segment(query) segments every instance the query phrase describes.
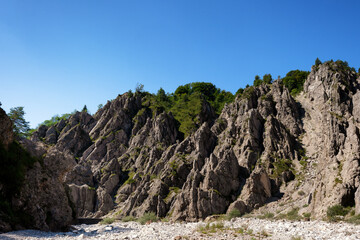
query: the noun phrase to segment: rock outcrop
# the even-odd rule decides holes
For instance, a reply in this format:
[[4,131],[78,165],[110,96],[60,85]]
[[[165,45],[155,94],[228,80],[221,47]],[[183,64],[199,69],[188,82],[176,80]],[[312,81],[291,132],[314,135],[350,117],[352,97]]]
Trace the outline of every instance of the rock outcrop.
[[73,156],[60,151],[55,148],[48,148],[43,142],[36,142],[26,139],[20,139],[20,144],[14,141],[11,121],[0,107],[1,122],[0,120],[1,137],[0,141],[1,149],[1,153],[0,160],[2,168],[0,179],[0,200],[1,204],[0,215],[0,231],[8,231],[16,229],[32,228],[49,231],[49,230],[58,231],[67,229],[74,219],[74,215],[69,203],[68,193],[62,179],[65,173],[69,171],[76,163]]
[[[360,169],[359,163],[360,137],[360,86],[356,73],[336,62],[329,62],[313,67],[304,85],[304,91],[294,98],[280,80],[257,87],[249,87],[230,104],[225,105],[220,115],[216,115],[210,104],[203,100],[201,112],[197,119],[198,129],[185,138],[179,131],[178,124],[172,113],[152,108],[148,103],[144,104],[141,94],[124,94],[109,102],[92,116],[85,112],[77,112],[68,119],[60,121],[52,127],[40,126],[30,139],[22,142],[34,156],[43,157],[42,164],[29,171],[29,186],[35,185],[44,192],[51,188],[50,193],[31,192],[39,195],[37,201],[48,201],[56,191],[61,202],[57,201],[58,209],[42,210],[54,217],[53,223],[60,221],[70,222],[72,213],[78,217],[101,217],[108,214],[118,217],[130,215],[138,217],[147,212],[154,212],[160,217],[190,221],[204,219],[210,215],[228,213],[235,210],[243,214],[258,208],[285,212],[291,208],[298,208],[302,212],[313,212],[314,217],[325,216],[327,207],[337,204],[353,207],[360,213],[359,183]],[[30,198],[28,186],[22,191]],[[55,218],[54,214],[61,210],[63,214]],[[39,173],[40,169],[46,169],[46,175]],[[47,208],[43,203],[39,208]]]
[[14,140],[14,135],[12,129],[12,122],[8,116],[7,116],[5,111],[1,108],[0,109],[0,143],[7,149],[10,143],[12,143]]

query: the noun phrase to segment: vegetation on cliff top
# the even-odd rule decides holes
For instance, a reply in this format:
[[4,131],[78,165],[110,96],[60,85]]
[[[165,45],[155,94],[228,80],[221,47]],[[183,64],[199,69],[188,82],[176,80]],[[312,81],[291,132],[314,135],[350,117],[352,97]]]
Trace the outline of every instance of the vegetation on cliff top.
[[166,93],[161,87],[156,94],[144,93],[143,106],[151,108],[154,112],[171,111],[176,119],[179,123],[179,131],[183,133],[186,136],[197,129],[201,123],[199,118],[206,100],[212,107],[216,114],[220,114],[222,109],[226,103],[231,103],[234,99],[234,95],[230,92],[221,90],[211,83],[199,82],[195,82],[179,86],[174,93]]

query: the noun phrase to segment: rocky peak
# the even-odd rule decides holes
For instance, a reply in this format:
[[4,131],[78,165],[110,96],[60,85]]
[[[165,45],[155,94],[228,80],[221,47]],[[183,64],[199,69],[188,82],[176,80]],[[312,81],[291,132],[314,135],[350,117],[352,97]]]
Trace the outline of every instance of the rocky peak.
[[96,139],[100,136],[105,136],[113,131],[124,130],[126,134],[130,137],[132,128],[133,126],[132,119],[141,108],[141,96],[139,95],[130,96],[127,92],[126,94],[120,95],[114,100],[108,103],[101,109],[96,113],[94,117],[97,121],[95,126],[91,129],[90,133],[91,139]]
[[13,124],[9,117],[7,115],[5,111],[1,108],[0,109],[0,144],[5,145],[3,146],[7,149],[10,143],[12,143],[14,139],[14,136],[12,128]]
[[359,83],[356,79],[357,75],[349,68],[344,66],[339,62],[331,62],[331,61],[317,66],[313,66],[310,74],[304,84],[304,92],[309,99],[317,105],[330,106],[341,115],[352,112],[353,105],[351,100],[352,96],[358,92],[359,87]]

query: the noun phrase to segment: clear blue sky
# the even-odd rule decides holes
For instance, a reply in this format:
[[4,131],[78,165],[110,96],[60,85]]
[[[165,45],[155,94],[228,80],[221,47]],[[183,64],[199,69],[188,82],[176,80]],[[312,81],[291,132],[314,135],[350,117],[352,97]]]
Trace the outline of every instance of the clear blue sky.
[[68,113],[76,109],[81,110],[86,103],[91,113],[95,113],[99,104],[103,104],[130,89],[134,90],[137,83],[142,83],[147,91],[155,93],[161,87],[168,92],[173,92],[177,86],[196,81],[211,82],[220,88],[234,93],[237,89],[253,82],[254,76],[269,73],[275,78],[279,75],[283,77],[288,71],[296,69],[309,70],[317,57],[321,60],[339,59],[348,61],[349,65],[358,69],[360,65],[360,1],[333,0],[313,1],[291,1],[189,0],[116,0],[112,1],[78,0],[33,0],[0,0],[0,100],[4,109],[8,112],[11,107],[25,106],[26,117],[33,127],[56,114]]

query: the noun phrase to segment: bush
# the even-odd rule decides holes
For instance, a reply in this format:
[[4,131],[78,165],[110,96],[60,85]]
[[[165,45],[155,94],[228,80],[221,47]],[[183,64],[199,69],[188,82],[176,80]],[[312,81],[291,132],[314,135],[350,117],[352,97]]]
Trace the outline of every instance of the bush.
[[241,217],[242,215],[238,209],[234,209],[228,213],[226,217],[226,219],[230,220],[230,219],[238,217]]
[[275,159],[275,160],[272,164],[274,168],[273,167],[273,172],[271,175],[272,178],[276,178],[281,177],[282,173],[288,171],[294,171],[293,167],[292,166],[292,161],[289,159]]
[[302,218],[298,215],[298,211],[299,209],[297,208],[295,208],[291,210],[286,214],[286,218],[289,220],[299,220]]
[[349,209],[345,208],[342,206],[338,204],[331,207],[328,207],[327,212],[327,214],[328,220],[333,221],[339,221],[341,216],[345,216],[349,211]]
[[111,224],[116,220],[113,218],[105,218],[99,223],[102,224]]
[[62,116],[56,115],[54,115],[51,119],[47,120],[46,120],[38,125],[38,126],[45,125],[49,127],[53,126],[60,122],[61,120],[65,120],[70,119],[68,118],[72,115],[69,113],[65,114],[60,115]]
[[146,213],[141,217],[137,219],[138,222],[143,225],[144,224],[148,222],[155,222],[159,219],[158,218],[155,214],[154,212],[149,212],[147,213]]

